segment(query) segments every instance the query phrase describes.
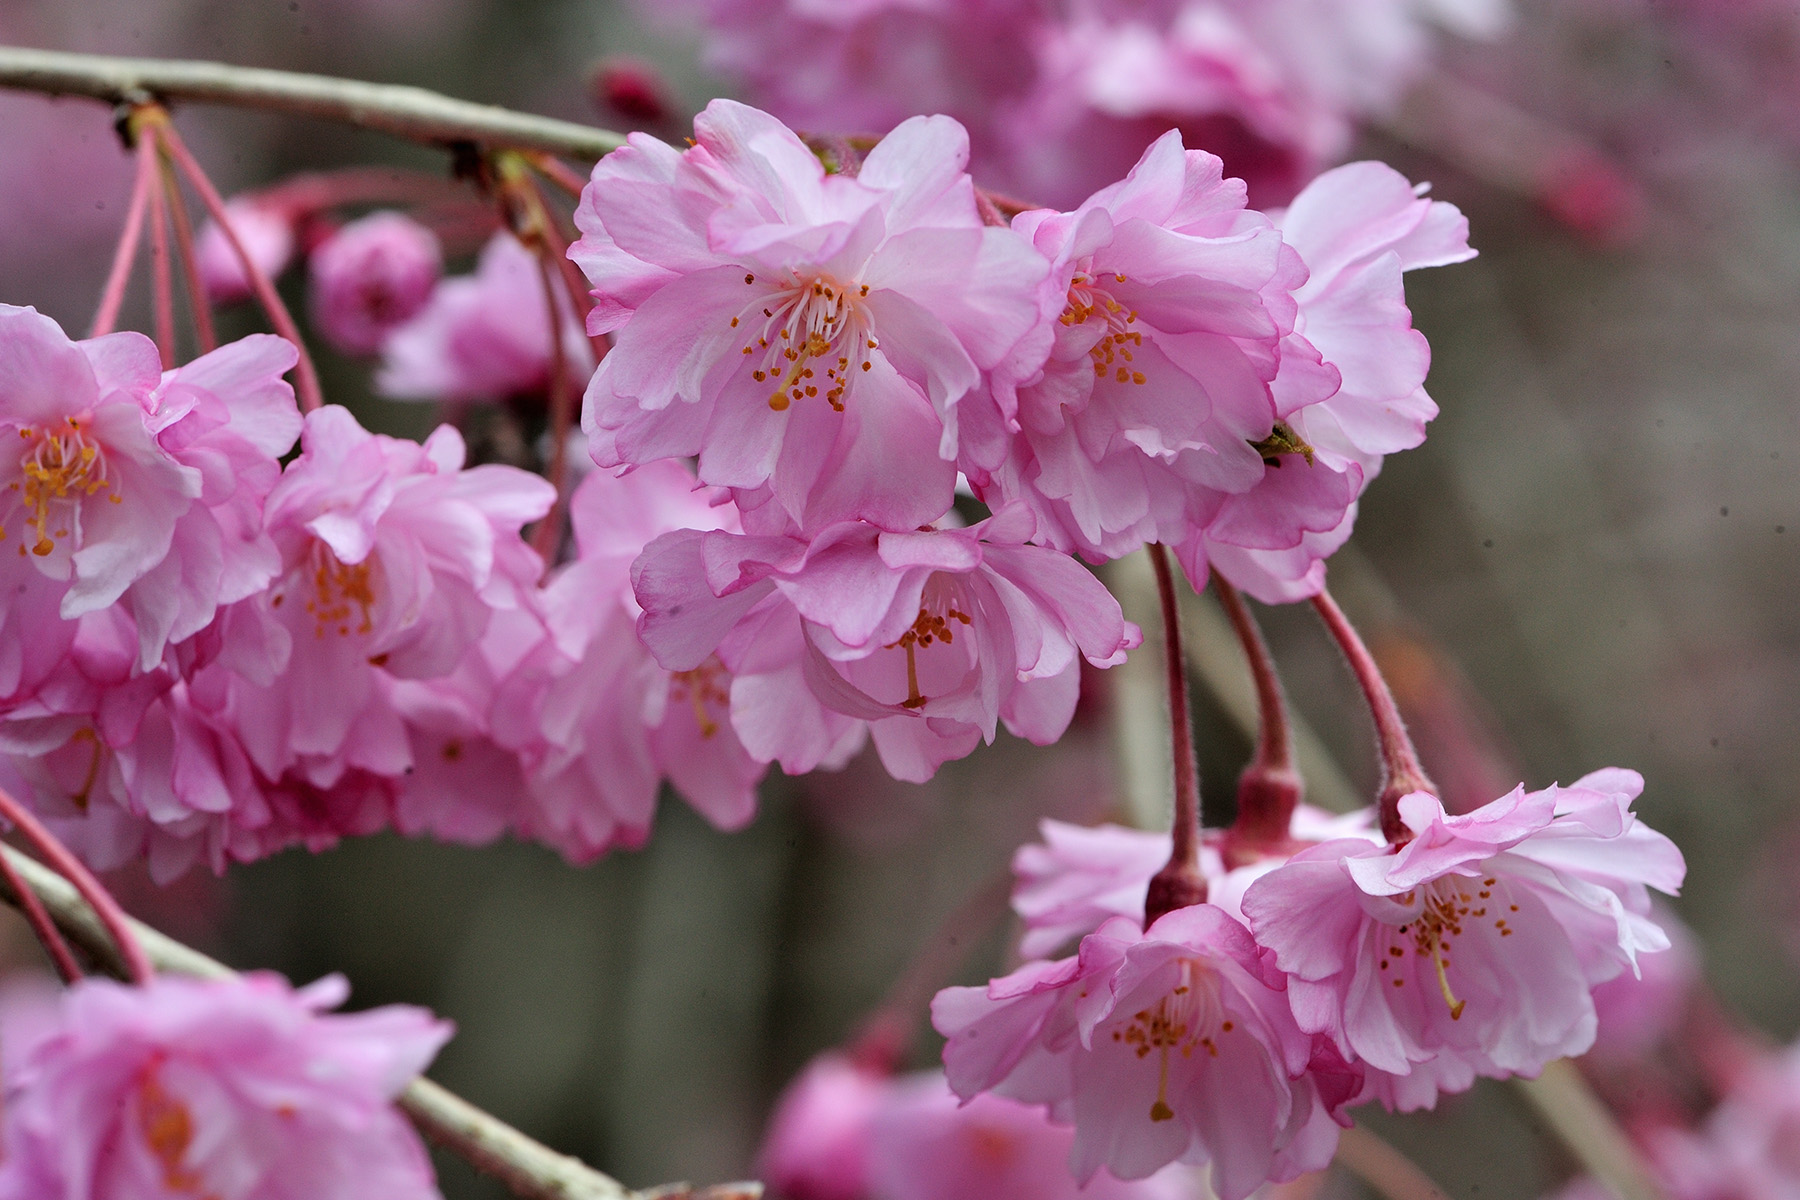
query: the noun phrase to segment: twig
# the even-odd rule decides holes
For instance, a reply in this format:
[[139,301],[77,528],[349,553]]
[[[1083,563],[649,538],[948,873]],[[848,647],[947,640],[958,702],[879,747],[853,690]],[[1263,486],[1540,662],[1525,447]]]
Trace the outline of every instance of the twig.
[[1667,1200],[1666,1194],[1648,1170],[1626,1133],[1569,1060],[1561,1059],[1548,1063],[1537,1079],[1515,1078],[1514,1084],[1571,1154],[1621,1200]]
[[1359,1126],[1342,1131],[1334,1161],[1386,1200],[1446,1200],[1446,1194],[1413,1162],[1390,1144]]
[[[422,1077],[409,1084],[396,1102],[424,1135],[505,1182],[517,1195],[533,1200],[645,1200],[649,1196],[740,1196],[747,1200],[758,1200],[760,1184],[734,1184],[699,1191],[679,1184],[641,1194],[569,1157],[552,1150]],[[92,909],[65,879],[14,849],[0,845],[0,854],[38,897],[63,933],[115,973],[123,973],[113,940]],[[138,921],[124,918],[137,943],[156,967],[170,973],[210,979],[231,978],[235,971]],[[0,899],[20,907],[21,899],[0,875]]]
[[461,143],[542,150],[582,158],[597,158],[624,144],[624,135],[575,123],[459,100],[423,89],[200,61],[128,58],[0,46],[0,87],[58,95],[80,95],[114,104],[140,104],[151,100],[190,101],[267,110],[334,120],[420,142],[442,145]]

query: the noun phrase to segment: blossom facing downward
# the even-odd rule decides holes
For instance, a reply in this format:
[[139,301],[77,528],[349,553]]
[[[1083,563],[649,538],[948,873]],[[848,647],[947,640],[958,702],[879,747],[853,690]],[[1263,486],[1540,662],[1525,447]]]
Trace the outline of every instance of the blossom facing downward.
[[595,286],[590,333],[613,332],[616,342],[589,386],[582,420],[596,461],[608,468],[697,455],[700,481],[771,499],[804,530],[855,518],[898,531],[937,521],[952,503],[958,407],[1029,331],[1036,317],[1035,291],[1047,268],[1039,256],[1006,230],[983,226],[966,173],[967,135],[948,117],[905,121],[870,152],[856,175],[832,174],[793,132],[765,113],[720,99],[696,118],[694,144],[683,152],[639,133],[596,165],[576,216],[584,235],[569,252]]
[[315,248],[309,258],[311,314],[320,332],[333,346],[348,354],[365,355],[378,351],[389,332],[417,314],[427,303],[442,271],[442,248],[434,232],[401,212],[377,212],[345,224]]
[[1211,1164],[1214,1191],[1224,1200],[1241,1200],[1269,1180],[1285,1180],[1328,1164],[1336,1146],[1336,1128],[1305,1071],[1312,1057],[1311,1039],[1296,1026],[1278,977],[1267,971],[1249,931],[1217,906],[1203,904],[1171,911],[1145,931],[1129,918],[1115,918],[1084,939],[1075,958],[1032,963],[982,988],[951,988],[939,993],[932,1006],[934,1026],[949,1039],[943,1055],[951,1088],[965,1100],[986,1091],[1047,1108],[1053,1120],[1075,1126],[1070,1168],[1083,1183],[1103,1166],[1120,1179],[1141,1179],[1172,1162]]
[[438,1195],[429,1161],[415,1133],[390,1102],[429,1063],[452,1029],[420,1009],[396,1005],[345,1016],[328,1012],[347,997],[347,984],[335,975],[297,991],[276,975],[261,973],[238,978],[202,981],[164,977],[136,987],[89,979],[67,992],[56,1031],[39,1040],[7,1082],[4,1159],[0,1161],[0,1196],[8,1200],[125,1200],[168,1195],[217,1197],[221,1200],[317,1200],[328,1196],[430,1200]]
[[1377,1097],[1400,1110],[1432,1106],[1439,1092],[1466,1090],[1476,1076],[1534,1075],[1551,1059],[1583,1053],[1596,1038],[1592,987],[1636,966],[1639,953],[1666,950],[1670,941],[1650,917],[1649,887],[1675,893],[1686,870],[1680,853],[1669,840],[1640,823],[1629,808],[1643,787],[1637,773],[1609,768],[1564,786],[1528,793],[1521,789],[1465,815],[1449,815],[1429,793],[1413,793],[1398,802],[1410,840],[1398,848],[1342,839],[1303,850],[1248,888],[1242,907],[1257,938],[1289,977],[1288,994],[1301,1029],[1328,1036],[1347,1060],[1367,1065]]

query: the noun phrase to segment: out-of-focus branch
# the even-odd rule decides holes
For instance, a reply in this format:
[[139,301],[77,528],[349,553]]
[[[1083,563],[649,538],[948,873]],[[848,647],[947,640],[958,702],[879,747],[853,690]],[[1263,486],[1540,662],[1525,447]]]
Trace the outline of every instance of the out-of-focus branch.
[[[697,1190],[681,1183],[638,1192],[568,1156],[554,1151],[434,1083],[422,1078],[412,1081],[396,1101],[424,1136],[504,1182],[517,1196],[537,1200],[760,1200],[761,1184],[737,1183]],[[98,963],[115,975],[125,970],[114,943],[94,911],[61,876],[11,847],[0,846],[8,865],[39,898],[59,928]],[[139,945],[157,970],[207,979],[228,978],[236,974],[228,967],[137,921],[128,921]],[[0,875],[0,899],[19,907],[22,901]]]
[[1393,1146],[1360,1126],[1355,1126],[1341,1133],[1334,1162],[1356,1177],[1386,1200],[1446,1200],[1446,1195],[1422,1169]]
[[1569,1060],[1563,1059],[1550,1062],[1536,1079],[1519,1078],[1512,1081],[1572,1155],[1621,1200],[1668,1200],[1662,1188],[1647,1170],[1626,1133]]
[[186,101],[268,110],[338,121],[419,142],[435,144],[473,143],[483,146],[539,150],[581,158],[595,159],[625,144],[622,133],[461,100],[419,88],[200,61],[129,58],[0,46],[0,87],[56,95],[80,95],[118,105]]

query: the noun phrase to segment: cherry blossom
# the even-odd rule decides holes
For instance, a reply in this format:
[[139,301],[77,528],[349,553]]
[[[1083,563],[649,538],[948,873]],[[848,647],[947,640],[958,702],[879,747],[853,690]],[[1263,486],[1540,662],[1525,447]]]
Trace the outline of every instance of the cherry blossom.
[[596,461],[606,468],[695,455],[701,481],[760,495],[808,530],[852,518],[900,531],[935,522],[951,506],[959,406],[1034,325],[1035,290],[1048,270],[1039,255],[1006,230],[983,226],[966,173],[967,134],[949,118],[910,119],[869,152],[856,175],[830,173],[798,137],[764,112],[716,100],[695,121],[695,145],[681,152],[640,133],[596,166],[576,217],[585,235],[570,251],[595,286],[590,333],[614,332],[616,344],[589,386],[582,420]]
[[1393,1108],[1430,1107],[1440,1091],[1464,1090],[1479,1076],[1535,1075],[1550,1059],[1583,1053],[1596,1037],[1592,987],[1636,966],[1638,954],[1666,949],[1669,940],[1650,918],[1647,886],[1674,893],[1685,873],[1681,855],[1670,841],[1637,821],[1629,806],[1643,788],[1635,772],[1608,768],[1565,786],[1526,794],[1522,788],[1464,816],[1448,815],[1435,797],[1419,791],[1400,799],[1400,814],[1411,839],[1396,848],[1342,839],[1302,850],[1249,888],[1242,905],[1255,935],[1289,976],[1288,993],[1301,1028],[1329,1036],[1345,1058],[1368,1065],[1376,1094]]
[[756,1175],[777,1194],[795,1200],[862,1200],[870,1194],[871,1124],[891,1086],[887,1072],[836,1051],[829,1051],[814,1058],[785,1089],[774,1110],[757,1159]]
[[347,997],[347,984],[335,975],[296,992],[280,977],[265,973],[224,980],[157,979],[138,988],[88,979],[66,994],[56,1031],[40,1039],[8,1079],[0,1195],[8,1200],[127,1200],[150,1195],[189,1194],[246,1200],[299,1200],[318,1197],[435,1198],[438,1194],[424,1147],[390,1102],[429,1062],[452,1029],[420,1009],[396,1005],[352,1015],[330,1014]]
[[[225,214],[242,248],[265,276],[272,280],[284,271],[296,255],[297,241],[294,216],[282,207],[255,197],[237,196],[226,202]],[[253,290],[236,249],[216,222],[208,221],[200,230],[195,243],[196,267],[209,301],[219,304],[248,300]]]
[[345,353],[362,355],[376,353],[389,333],[418,313],[428,301],[442,271],[442,249],[434,232],[402,213],[385,210],[362,217],[339,228],[313,250],[309,258],[311,313],[321,335]]

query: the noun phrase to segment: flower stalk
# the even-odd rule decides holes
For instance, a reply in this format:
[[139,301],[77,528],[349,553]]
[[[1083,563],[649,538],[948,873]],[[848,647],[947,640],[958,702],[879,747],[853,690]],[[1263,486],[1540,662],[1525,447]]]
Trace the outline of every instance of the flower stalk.
[[1240,593],[1221,576],[1214,575],[1213,585],[1246,655],[1255,689],[1258,719],[1256,746],[1252,759],[1238,779],[1237,816],[1226,836],[1227,864],[1241,853],[1252,858],[1287,845],[1293,814],[1303,796],[1303,782],[1295,764],[1292,739],[1282,686],[1271,653],[1252,614]]
[[1171,855],[1167,864],[1151,879],[1146,897],[1145,928],[1170,911],[1204,902],[1208,890],[1199,866],[1201,824],[1198,767],[1193,740],[1184,656],[1182,652],[1176,586],[1167,548],[1154,542],[1147,548],[1156,577],[1163,627],[1174,780],[1174,802]]

